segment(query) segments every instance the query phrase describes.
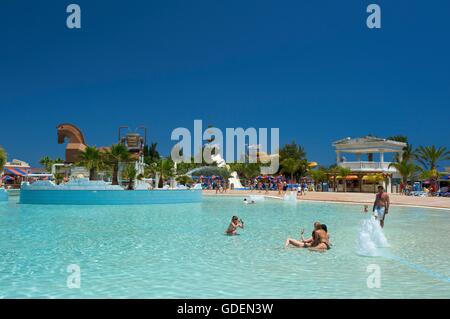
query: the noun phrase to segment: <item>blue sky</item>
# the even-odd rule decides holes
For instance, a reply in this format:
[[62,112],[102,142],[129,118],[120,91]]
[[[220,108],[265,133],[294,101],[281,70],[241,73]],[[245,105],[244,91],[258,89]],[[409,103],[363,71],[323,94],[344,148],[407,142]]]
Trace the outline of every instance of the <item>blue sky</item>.
[[[448,126],[450,111],[450,61],[449,24],[450,2],[445,0],[421,1],[344,0],[302,1],[222,1],[186,0],[143,1],[43,0],[32,4],[24,1],[1,1],[0,7],[0,105],[2,124],[0,142],[11,156],[36,164],[43,155],[64,157],[64,146],[56,143],[56,125],[63,122],[75,123],[84,131],[87,142],[99,146],[116,143],[118,125],[134,127],[143,124],[149,127],[149,140],[157,141],[162,152],[167,154],[174,143],[170,139],[171,130],[179,126],[193,128],[193,119],[202,119],[205,125],[212,124],[224,130],[228,127],[280,127],[281,144],[295,140],[306,148],[309,159],[330,165],[336,159],[330,143],[343,137],[371,134],[383,137],[400,134],[407,135],[414,146],[435,144],[450,148]],[[382,7],[382,30],[369,30],[366,25],[366,6],[376,2]],[[82,30],[69,30],[66,26],[66,5],[78,3],[82,10]]]

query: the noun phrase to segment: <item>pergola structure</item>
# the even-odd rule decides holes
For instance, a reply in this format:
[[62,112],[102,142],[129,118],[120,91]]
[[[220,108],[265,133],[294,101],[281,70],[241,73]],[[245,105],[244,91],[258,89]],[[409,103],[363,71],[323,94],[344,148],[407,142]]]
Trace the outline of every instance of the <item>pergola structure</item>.
[[[343,167],[350,170],[351,174],[345,178],[345,183],[351,182],[351,190],[362,192],[372,192],[375,184],[381,183],[389,193],[392,185],[392,178],[397,175],[397,170],[389,165],[393,162],[385,157],[387,155],[393,158],[396,154],[400,161],[406,144],[406,143],[370,136],[354,138],[349,137],[337,141],[332,144],[336,152],[336,160],[338,167]],[[354,156],[353,160],[347,160],[346,155]]]

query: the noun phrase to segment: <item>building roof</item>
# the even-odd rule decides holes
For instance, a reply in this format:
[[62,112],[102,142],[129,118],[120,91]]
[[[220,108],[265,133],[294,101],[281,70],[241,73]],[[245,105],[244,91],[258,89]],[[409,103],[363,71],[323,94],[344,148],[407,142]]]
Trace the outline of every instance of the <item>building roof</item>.
[[333,142],[333,146],[338,150],[353,152],[378,152],[382,151],[387,152],[397,152],[402,150],[407,144],[402,142],[395,141],[377,137],[371,136],[365,136],[363,137],[351,138],[349,137]]
[[8,162],[3,166],[8,167],[13,167],[26,168],[30,168],[30,165],[27,163],[23,161],[15,159],[14,159],[10,162]]

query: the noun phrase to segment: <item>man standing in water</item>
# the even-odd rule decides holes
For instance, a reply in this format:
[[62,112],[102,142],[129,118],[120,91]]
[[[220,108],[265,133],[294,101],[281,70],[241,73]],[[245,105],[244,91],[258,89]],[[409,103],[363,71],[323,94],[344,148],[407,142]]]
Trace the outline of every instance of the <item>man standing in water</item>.
[[384,187],[382,186],[378,186],[378,192],[376,195],[375,201],[373,207],[373,213],[374,211],[376,217],[380,222],[380,226],[384,228],[384,224],[385,214],[388,214],[390,203],[389,195],[388,194],[384,192]]

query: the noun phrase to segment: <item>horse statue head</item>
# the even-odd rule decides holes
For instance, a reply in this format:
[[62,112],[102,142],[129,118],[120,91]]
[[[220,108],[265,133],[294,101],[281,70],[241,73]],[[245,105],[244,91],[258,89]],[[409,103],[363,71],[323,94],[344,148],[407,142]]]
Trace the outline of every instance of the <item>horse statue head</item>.
[[86,145],[83,133],[79,128],[72,124],[65,123],[57,126],[58,144],[63,144],[67,141],[68,143],[66,147],[66,163],[76,163],[79,159],[80,153],[86,149]]

